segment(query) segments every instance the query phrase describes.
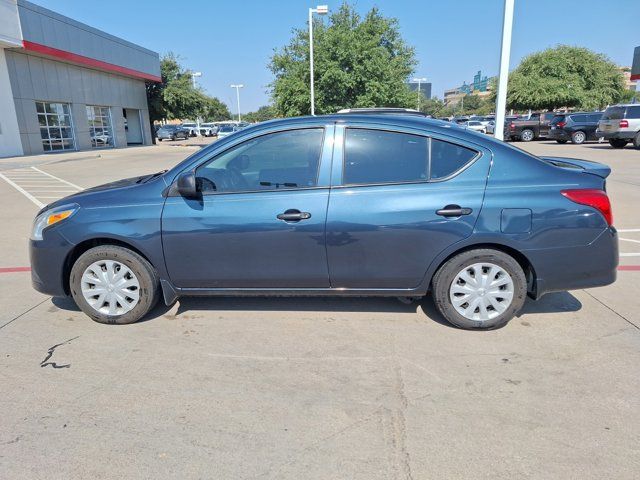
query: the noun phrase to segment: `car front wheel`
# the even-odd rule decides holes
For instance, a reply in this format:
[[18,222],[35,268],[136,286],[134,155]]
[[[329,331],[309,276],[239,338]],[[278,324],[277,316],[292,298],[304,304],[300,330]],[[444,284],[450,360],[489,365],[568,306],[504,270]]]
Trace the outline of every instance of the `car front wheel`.
[[106,245],[92,248],[81,255],[75,262],[71,270],[69,281],[72,296],[79,308],[93,320],[100,323],[121,324],[134,323],[147,314],[157,301],[159,294],[157,274],[151,265],[139,254],[123,247]]
[[526,299],[527,287],[526,277],[522,268],[514,258],[501,251],[489,249],[478,249],[464,252],[453,257],[442,266],[433,278],[432,293],[436,307],[446,320],[459,328],[470,329],[488,329],[501,327],[513,318],[522,308]]

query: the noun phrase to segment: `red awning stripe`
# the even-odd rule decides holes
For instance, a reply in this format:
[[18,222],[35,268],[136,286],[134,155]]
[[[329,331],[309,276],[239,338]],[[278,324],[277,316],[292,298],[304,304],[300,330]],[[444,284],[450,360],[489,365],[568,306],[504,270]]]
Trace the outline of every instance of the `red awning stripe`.
[[60,59],[69,62],[110,72],[117,73],[132,77],[157,82],[161,81],[160,77],[121,66],[102,61],[51,47],[26,40],[23,40],[23,45],[26,50],[34,52],[51,57]]

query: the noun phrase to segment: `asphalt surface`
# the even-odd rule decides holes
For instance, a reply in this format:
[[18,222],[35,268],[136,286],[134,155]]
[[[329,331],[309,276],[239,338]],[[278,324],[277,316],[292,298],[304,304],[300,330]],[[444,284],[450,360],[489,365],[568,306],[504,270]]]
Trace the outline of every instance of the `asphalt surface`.
[[126,326],[100,325],[89,320],[68,300],[53,300],[32,290],[29,279],[27,240],[37,205],[79,189],[121,178],[166,169],[198,149],[199,139],[191,139],[187,146],[171,145],[0,160],[0,222],[0,300],[0,479],[200,478],[205,479],[545,479],[636,479],[640,470],[640,244],[640,150],[614,150],[600,143],[578,146],[541,142],[519,145],[534,153],[582,158],[608,163],[614,170],[607,184],[620,234],[621,270],[614,286],[549,295],[537,302],[527,301],[523,314],[498,331],[470,332],[451,328],[434,310],[431,300],[407,305],[395,299],[285,298],[183,299],[171,308],[158,306],[145,322]]

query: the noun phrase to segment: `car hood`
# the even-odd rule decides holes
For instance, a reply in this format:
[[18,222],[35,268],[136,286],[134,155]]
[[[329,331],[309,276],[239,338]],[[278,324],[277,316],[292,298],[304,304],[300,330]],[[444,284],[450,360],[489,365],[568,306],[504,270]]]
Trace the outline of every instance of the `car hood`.
[[561,157],[538,157],[542,160],[547,163],[558,167],[573,170],[581,170],[585,173],[596,175],[604,179],[608,177],[611,172],[611,168],[604,164],[596,162],[585,160]]

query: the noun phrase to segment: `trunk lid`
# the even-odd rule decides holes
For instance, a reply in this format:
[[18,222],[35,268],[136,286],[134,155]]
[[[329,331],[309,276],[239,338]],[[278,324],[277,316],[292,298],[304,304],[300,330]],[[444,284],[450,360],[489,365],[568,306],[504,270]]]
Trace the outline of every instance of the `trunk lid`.
[[611,174],[611,168],[604,164],[587,160],[559,157],[538,157],[543,161],[548,164],[561,168],[573,171],[579,170],[586,173],[595,175],[605,179]]

